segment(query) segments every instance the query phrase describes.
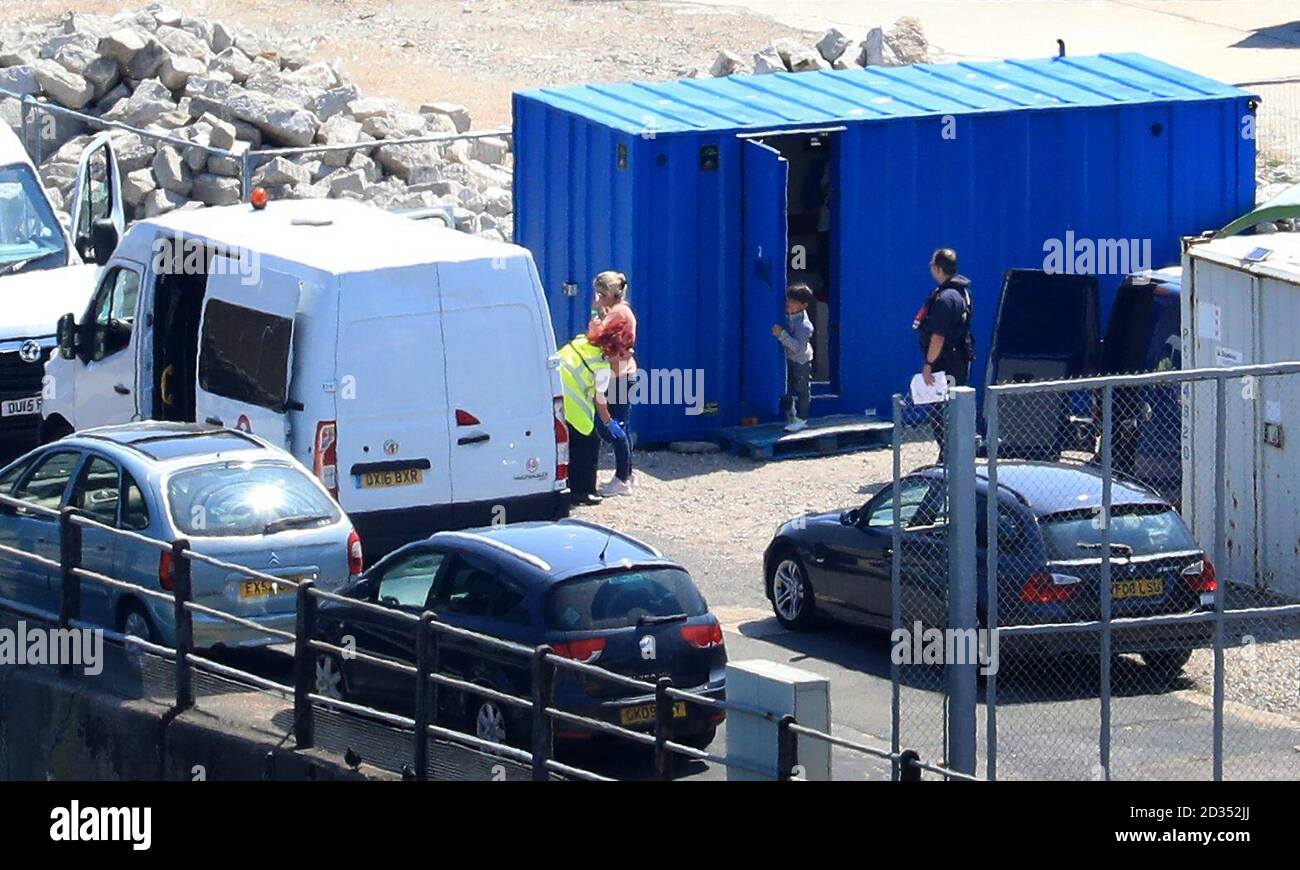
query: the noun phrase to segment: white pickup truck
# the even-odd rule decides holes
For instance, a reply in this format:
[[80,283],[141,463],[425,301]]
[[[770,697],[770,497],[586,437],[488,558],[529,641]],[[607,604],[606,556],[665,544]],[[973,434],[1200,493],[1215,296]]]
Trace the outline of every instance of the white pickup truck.
[[56,343],[56,322],[63,313],[84,309],[95,288],[96,263],[106,262],[125,227],[116,159],[107,134],[96,136],[83,152],[71,205],[72,227],[62,224],[21,141],[7,125],[0,124],[0,375],[0,458],[16,455],[39,444],[44,365]]

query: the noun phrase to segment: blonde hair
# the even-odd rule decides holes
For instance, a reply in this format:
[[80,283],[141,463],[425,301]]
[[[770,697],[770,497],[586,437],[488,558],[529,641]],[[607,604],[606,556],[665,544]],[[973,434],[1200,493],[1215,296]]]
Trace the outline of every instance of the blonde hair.
[[625,298],[628,286],[626,274],[616,271],[608,270],[600,273],[595,277],[594,281],[597,292],[601,294],[613,296],[621,300]]

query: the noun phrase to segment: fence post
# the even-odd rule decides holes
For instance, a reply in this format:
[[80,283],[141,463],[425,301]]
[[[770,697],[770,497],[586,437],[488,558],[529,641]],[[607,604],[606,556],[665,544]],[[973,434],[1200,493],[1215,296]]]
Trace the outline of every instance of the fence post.
[[794,716],[788,713],[779,718],[777,736],[778,742],[777,757],[778,781],[789,781],[794,778],[794,770],[798,763],[797,756],[797,736],[789,727],[797,722]]
[[[986,544],[987,562],[986,570],[987,596],[985,627],[989,634],[990,650],[1000,650],[1000,645],[995,643],[998,629],[998,554],[998,483],[997,479],[1000,427],[997,390],[991,388],[986,391],[984,404],[986,432],[987,480],[988,489],[986,526],[987,538]],[[1001,662],[991,659],[986,679],[986,776],[989,781],[996,781],[997,753],[997,678]]]
[[171,548],[173,587],[174,619],[176,635],[176,706],[179,711],[194,706],[193,669],[189,657],[194,651],[193,615],[187,606],[192,599],[192,563],[188,557],[189,543],[185,538],[174,541]]
[[[69,506],[62,509],[59,517],[60,547],[61,598],[60,605],[60,628],[69,629],[72,622],[80,618],[81,598],[81,581],[75,570],[81,566],[82,556],[82,528],[72,521],[77,509]],[[59,668],[61,676],[71,676],[74,665],[70,657],[65,657]]]
[[1113,386],[1108,383],[1102,389],[1101,473],[1102,477],[1102,560],[1100,580],[1100,617],[1102,623],[1099,654],[1100,676],[1099,754],[1098,763],[1101,781],[1109,781],[1111,725],[1111,657],[1113,645],[1112,620],[1112,593],[1111,514],[1113,495]]
[[918,765],[920,758],[919,753],[913,749],[906,749],[901,752],[898,759],[900,772],[898,781],[912,781],[917,782],[921,781],[921,769]]
[[1221,781],[1223,777],[1223,715],[1225,684],[1224,661],[1225,626],[1224,613],[1226,589],[1227,547],[1226,438],[1227,404],[1227,379],[1221,376],[1216,379],[1215,454],[1214,490],[1215,494],[1213,557],[1218,576],[1215,592],[1213,703],[1213,781]]
[[[898,485],[902,477],[901,454],[903,419],[903,398],[896,393],[893,397],[893,419],[892,442],[893,457],[892,479],[893,483],[890,555],[891,619],[891,636],[901,628],[901,553],[902,549],[901,528],[901,497]],[[891,761],[891,780],[898,781],[900,777],[900,766],[898,760],[901,744],[901,669],[896,657],[890,655],[891,697],[891,752],[895,760]]]
[[667,692],[672,685],[672,679],[662,675],[656,682],[655,693],[655,740],[654,744],[656,775],[660,781],[672,780],[673,766],[672,753],[666,745],[671,735],[673,701]]
[[417,781],[426,781],[429,759],[429,728],[432,714],[430,708],[430,670],[432,623],[435,618],[433,613],[424,611],[416,627],[415,643],[416,651],[416,673],[414,723],[414,776]]
[[962,663],[946,662],[948,699],[949,765],[959,772],[975,774],[976,766],[978,624],[976,611],[977,587],[975,454],[976,450],[975,391],[969,387],[953,387],[948,394],[945,450],[947,491],[949,509],[948,544],[948,623],[955,636],[969,638],[975,645]]
[[317,602],[313,593],[315,583],[310,577],[300,581],[297,588],[294,666],[295,675],[294,694],[294,731],[296,747],[301,750],[314,747],[314,727],[312,703],[309,697],[314,687],[315,665],[310,641],[315,637]]
[[532,659],[532,727],[531,731],[532,769],[532,781],[550,781],[547,765],[553,754],[553,721],[546,711],[552,702],[556,667],[548,657],[554,653],[552,647],[544,644],[535,648]]

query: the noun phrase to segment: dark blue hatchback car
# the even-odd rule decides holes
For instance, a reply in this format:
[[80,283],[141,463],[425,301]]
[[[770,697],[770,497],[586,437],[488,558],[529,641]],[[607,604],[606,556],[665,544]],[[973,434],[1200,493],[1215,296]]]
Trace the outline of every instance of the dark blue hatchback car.
[[[1090,465],[1006,460],[998,464],[997,510],[998,576],[998,625],[1090,622],[1100,617],[1102,477]],[[818,616],[887,629],[891,627],[894,485],[887,486],[861,508],[803,517],[781,526],[765,553],[765,591],[781,624],[795,628],[810,627]],[[1115,481],[1112,487],[1111,546],[1112,617],[1116,618],[1192,612],[1212,605],[1216,582],[1214,568],[1175,509],[1145,485]],[[900,520],[904,527],[900,582],[903,624],[947,625],[947,519],[945,469],[928,466],[899,480]],[[1165,679],[1178,674],[1193,649],[1208,641],[1213,624],[1208,623],[1116,630],[1114,651],[1141,653],[1146,665]],[[982,466],[977,484],[978,616],[983,625],[988,613],[986,520],[990,488]],[[1021,640],[1003,651],[1047,653],[1074,651],[1094,634],[1055,633]]]
[[[532,647],[547,643],[559,654],[648,682],[670,676],[674,686],[719,699],[724,696],[726,656],[721,627],[685,569],[650,546],[605,527],[572,519],[555,522],[532,522],[437,534],[389,554],[341,593],[346,597],[416,614],[431,610],[448,625]],[[654,729],[654,695],[630,695],[626,685],[560,668],[555,681],[555,703],[558,708],[637,730]],[[414,624],[353,605],[327,601],[321,608],[317,628],[322,639],[346,647],[348,637],[358,650],[410,663],[414,661]],[[442,635],[438,671],[501,692],[528,698],[531,691],[531,658],[475,639]],[[357,660],[322,653],[316,661],[316,690],[322,695],[371,701],[388,708],[408,709],[414,704],[413,678]],[[492,742],[527,743],[530,725],[527,711],[486,696],[444,689],[439,692],[439,719]],[[674,706],[674,740],[702,748],[713,741],[722,713],[683,701]],[[590,738],[594,732],[557,720],[557,738]]]

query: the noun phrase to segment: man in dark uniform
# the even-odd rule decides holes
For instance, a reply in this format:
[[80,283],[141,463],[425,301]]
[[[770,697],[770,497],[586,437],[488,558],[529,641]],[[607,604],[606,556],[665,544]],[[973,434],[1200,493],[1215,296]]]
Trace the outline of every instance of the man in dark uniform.
[[[917,315],[912,327],[917,331],[923,358],[922,377],[927,385],[934,385],[934,372],[941,372],[950,377],[956,386],[967,386],[974,353],[973,338],[970,331],[972,308],[969,279],[957,273],[957,253],[949,247],[934,250],[930,263],[930,272],[937,285]],[[945,409],[943,403],[936,403],[932,409],[931,423],[939,449],[938,461],[943,462],[945,443]]]

